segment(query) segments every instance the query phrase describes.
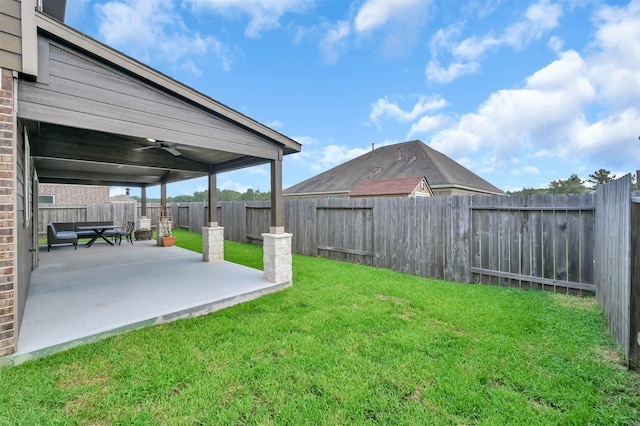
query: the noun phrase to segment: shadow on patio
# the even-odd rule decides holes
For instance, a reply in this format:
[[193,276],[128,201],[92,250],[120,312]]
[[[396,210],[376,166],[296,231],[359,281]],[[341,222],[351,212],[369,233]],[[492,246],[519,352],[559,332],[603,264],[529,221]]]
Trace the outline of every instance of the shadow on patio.
[[250,300],[288,287],[290,282],[275,284],[264,280],[262,271],[224,261],[211,263],[203,262],[201,254],[177,247],[159,247],[152,240],[112,246],[100,242],[89,248],[79,245],[77,251],[70,246],[62,246],[40,251],[40,267],[33,272],[19,336],[18,351],[10,357],[12,363],[18,363],[143,326],[204,314]]

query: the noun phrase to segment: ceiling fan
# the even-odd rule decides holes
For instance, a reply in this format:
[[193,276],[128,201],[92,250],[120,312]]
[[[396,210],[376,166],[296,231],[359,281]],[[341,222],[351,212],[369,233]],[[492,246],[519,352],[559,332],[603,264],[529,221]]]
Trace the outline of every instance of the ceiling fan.
[[177,144],[158,140],[148,139],[149,141],[154,143],[153,145],[143,146],[144,147],[135,148],[134,151],[141,151],[153,148],[165,150],[175,156],[180,156],[183,154],[176,148]]

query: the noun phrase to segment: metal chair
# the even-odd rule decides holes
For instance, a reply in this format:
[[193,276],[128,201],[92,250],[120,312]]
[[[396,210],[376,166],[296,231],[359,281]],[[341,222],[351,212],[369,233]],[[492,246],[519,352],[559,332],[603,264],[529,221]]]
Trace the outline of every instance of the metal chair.
[[121,231],[116,231],[115,236],[116,239],[118,243],[118,245],[122,245],[121,244],[122,237],[125,237],[133,246],[133,233],[135,225],[135,223],[130,221],[127,225],[125,229]]

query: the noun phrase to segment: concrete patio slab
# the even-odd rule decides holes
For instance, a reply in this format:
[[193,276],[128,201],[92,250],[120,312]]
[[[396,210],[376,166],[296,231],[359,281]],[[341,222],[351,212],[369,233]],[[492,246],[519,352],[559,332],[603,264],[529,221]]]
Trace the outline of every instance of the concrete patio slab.
[[40,268],[33,272],[19,336],[17,353],[9,356],[9,362],[14,364],[140,327],[203,314],[257,298],[290,286],[291,282],[275,284],[264,280],[262,271],[224,261],[211,263],[203,262],[201,254],[177,247],[159,247],[151,240],[113,246],[98,242],[89,249],[80,244],[76,251],[70,246],[54,247],[50,252],[40,251]]

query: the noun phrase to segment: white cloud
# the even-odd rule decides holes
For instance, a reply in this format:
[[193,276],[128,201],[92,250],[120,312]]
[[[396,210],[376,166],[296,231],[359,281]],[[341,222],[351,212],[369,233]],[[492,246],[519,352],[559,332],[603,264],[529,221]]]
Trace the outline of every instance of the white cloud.
[[550,4],[548,0],[543,0],[530,6],[527,10],[524,19],[507,27],[501,39],[502,42],[516,48],[522,48],[534,40],[539,38],[544,34],[558,25],[558,21],[562,14],[562,7],[558,4]]
[[[595,16],[596,31],[593,43],[584,56],[573,50],[560,52],[557,59],[528,77],[523,88],[496,91],[476,111],[461,116],[454,125],[442,130],[430,140],[431,146],[455,158],[474,154],[478,160],[477,166],[487,171],[503,170],[514,163],[513,158],[542,158],[567,162],[600,164],[606,168],[634,168],[640,161],[640,144],[638,140],[638,124],[640,120],[640,57],[637,47],[640,43],[640,0],[635,0],[623,7],[602,6]],[[523,167],[518,169],[517,173],[537,174],[539,169]],[[592,117],[586,112],[598,107],[598,114]],[[555,21],[551,20],[539,26],[544,29]]]
[[100,21],[98,31],[101,38],[108,44],[120,49],[142,61],[148,62],[154,59],[159,59],[178,66],[196,75],[200,75],[201,71],[193,59],[206,60],[207,54],[212,53],[219,57],[223,68],[228,70],[232,61],[227,48],[220,41],[210,36],[203,36],[198,33],[191,33],[188,28],[179,18],[172,0],[157,0],[152,2],[144,0],[133,0],[127,3],[116,1],[110,1],[94,6]]
[[252,186],[244,184],[239,182],[228,180],[227,180],[218,186],[222,190],[231,190],[236,191],[241,193],[245,193],[249,188],[253,188]]
[[434,116],[424,116],[417,122],[412,125],[407,137],[410,139],[419,134],[425,134],[430,133],[446,125],[450,120],[445,114],[439,114]]
[[[305,145],[303,150],[299,153],[286,156],[285,161],[292,161],[297,167],[301,167],[316,173],[332,168],[339,164],[359,156],[371,150],[371,147],[359,148],[361,147],[350,148],[343,145],[334,144],[330,144],[323,146],[318,139],[311,137],[294,137],[293,139]],[[376,147],[383,146],[389,142],[375,143]]]
[[381,47],[386,57],[400,56],[410,51],[419,39],[419,30],[424,24],[429,16],[428,10],[431,4],[431,0],[367,0],[359,9],[353,21],[354,32],[362,36],[367,36],[376,31],[385,31]]
[[448,83],[462,76],[476,73],[480,69],[480,64],[476,62],[463,63],[453,62],[446,68],[441,67],[436,60],[432,60],[427,64],[425,72],[427,80],[431,82],[444,83]]
[[384,118],[389,118],[401,122],[409,122],[414,121],[428,112],[444,108],[447,104],[446,100],[439,98],[430,98],[422,96],[410,111],[403,111],[398,105],[390,101],[386,97],[378,100],[372,106],[371,111],[369,116],[372,121],[377,124]]
[[357,32],[365,32],[374,30],[384,26],[390,22],[398,22],[402,23],[415,22],[416,18],[420,18],[422,14],[430,2],[423,0],[396,0],[392,1],[386,0],[367,0],[359,10],[354,20],[354,25]]
[[587,59],[589,67],[589,77],[601,87],[599,93],[604,104],[618,111],[631,107],[638,108],[640,104],[640,47],[640,0],[630,2],[627,6],[622,8],[605,6],[595,15],[595,21],[599,26],[593,46],[600,51]]
[[[583,61],[576,52],[570,51],[564,53],[561,57],[529,78],[524,89],[501,90],[492,94],[480,107],[477,113],[465,114],[453,128],[444,130],[431,140],[434,148],[452,155],[461,155],[470,149],[477,151],[484,147],[489,147],[503,165],[518,152],[529,146],[531,139],[543,147],[554,146],[557,152],[569,149],[577,120],[581,120],[584,107],[595,100],[595,90],[586,77]],[[471,139],[473,144],[469,146]]]
[[311,166],[312,171],[320,171],[329,169],[364,154],[365,153],[370,151],[370,148],[349,148],[343,145],[332,145],[325,146],[320,154],[318,161]]
[[552,36],[549,40],[548,45],[552,50],[558,53],[562,50],[564,45],[564,41],[557,37],[556,36]]
[[277,120],[276,120],[266,123],[267,126],[273,129],[280,129],[284,127],[283,123]]
[[[490,32],[484,35],[469,37],[457,43],[453,40],[461,34],[461,25],[453,25],[445,29],[441,29],[432,36],[430,43],[432,58],[428,63],[425,70],[428,81],[440,83],[449,83],[459,77],[477,72],[480,68],[479,60],[490,50],[494,50],[505,45],[517,49],[522,49],[535,40],[539,39],[546,33],[558,25],[558,21],[562,14],[562,8],[557,4],[551,4],[546,0],[542,0],[528,7],[522,19],[509,25],[499,36],[495,36]],[[453,57],[452,62],[447,66],[441,66],[437,57],[443,49]]]
[[313,0],[187,0],[191,2],[196,10],[207,9],[211,9],[219,13],[232,16],[241,15],[249,15],[249,22],[245,30],[245,36],[249,38],[259,38],[262,32],[280,27],[280,20],[286,13],[297,13],[304,12],[313,4]]
[[350,24],[345,21],[340,21],[333,26],[332,26],[327,30],[326,34],[319,44],[319,47],[323,56],[325,63],[334,64],[337,60],[339,55],[345,48],[345,39],[350,35]]
[[243,174],[247,173],[251,175],[266,176],[270,176],[270,170],[268,166],[261,165],[259,166],[255,166],[242,169]]
[[534,175],[538,175],[540,173],[539,172],[538,168],[531,166],[526,166],[519,169],[515,169],[515,168],[511,170],[511,174],[515,176],[520,176],[524,174]]

